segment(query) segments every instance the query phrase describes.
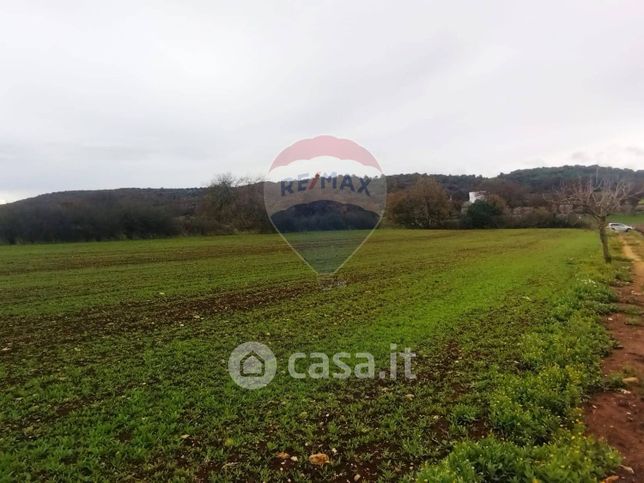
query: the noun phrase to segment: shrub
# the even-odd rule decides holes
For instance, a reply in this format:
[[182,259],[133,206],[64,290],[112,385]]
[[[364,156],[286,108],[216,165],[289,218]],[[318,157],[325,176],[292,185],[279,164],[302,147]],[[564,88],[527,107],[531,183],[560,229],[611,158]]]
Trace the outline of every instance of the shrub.
[[498,439],[492,436],[476,442],[466,442],[458,444],[447,458],[437,465],[426,467],[419,472],[418,480],[435,483],[474,482],[513,482],[524,481],[529,482],[540,481],[568,483],[577,482],[597,481],[617,466],[620,462],[618,454],[604,444],[577,434],[573,434],[547,445],[521,447],[509,442]]
[[503,210],[495,204],[482,200],[478,200],[468,207],[463,223],[465,227],[472,228],[497,228],[502,226],[502,221]]

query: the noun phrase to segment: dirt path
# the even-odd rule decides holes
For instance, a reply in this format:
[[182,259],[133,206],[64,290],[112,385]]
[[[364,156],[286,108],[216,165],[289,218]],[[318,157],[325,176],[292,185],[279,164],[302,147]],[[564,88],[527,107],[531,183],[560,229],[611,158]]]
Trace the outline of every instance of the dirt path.
[[[644,261],[636,254],[631,246],[624,240],[623,249],[624,255],[633,261],[633,283],[618,289],[620,311],[610,316],[603,322],[620,345],[602,362],[603,374],[624,373],[625,389],[595,395],[586,407],[586,421],[588,432],[606,440],[609,444],[619,450],[623,456],[623,465],[617,473],[618,481],[633,482],[644,482],[644,299]],[[643,243],[641,236],[637,236],[637,243]]]

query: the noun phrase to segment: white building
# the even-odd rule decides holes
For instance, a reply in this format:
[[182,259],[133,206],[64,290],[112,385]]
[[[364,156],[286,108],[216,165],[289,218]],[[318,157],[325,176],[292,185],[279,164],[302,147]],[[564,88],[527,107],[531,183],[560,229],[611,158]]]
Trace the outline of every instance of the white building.
[[479,200],[485,200],[486,198],[486,192],[484,191],[471,191],[473,192],[469,192],[469,203],[473,203]]

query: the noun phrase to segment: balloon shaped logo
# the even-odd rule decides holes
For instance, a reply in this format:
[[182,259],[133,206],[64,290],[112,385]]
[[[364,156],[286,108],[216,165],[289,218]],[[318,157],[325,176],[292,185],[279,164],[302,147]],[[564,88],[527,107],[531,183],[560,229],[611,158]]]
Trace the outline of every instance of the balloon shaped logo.
[[360,248],[380,222],[385,211],[386,197],[386,179],[377,161],[371,153],[354,141],[328,136],[320,136],[315,138],[301,140],[283,150],[273,161],[264,185],[264,201],[269,218],[276,229],[299,256],[314,270],[322,275],[334,274]]

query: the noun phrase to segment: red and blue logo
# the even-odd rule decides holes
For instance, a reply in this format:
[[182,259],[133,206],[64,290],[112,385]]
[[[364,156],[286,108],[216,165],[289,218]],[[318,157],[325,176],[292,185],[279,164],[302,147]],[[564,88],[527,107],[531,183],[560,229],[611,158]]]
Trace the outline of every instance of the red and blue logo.
[[283,150],[273,161],[264,184],[264,199],[267,212],[275,228],[306,263],[320,274],[334,274],[355,253],[378,225],[384,213],[386,201],[386,179],[378,162],[368,150],[353,141],[329,136],[320,136],[315,138],[301,140]]

